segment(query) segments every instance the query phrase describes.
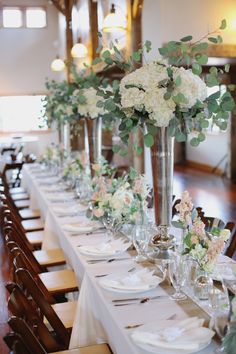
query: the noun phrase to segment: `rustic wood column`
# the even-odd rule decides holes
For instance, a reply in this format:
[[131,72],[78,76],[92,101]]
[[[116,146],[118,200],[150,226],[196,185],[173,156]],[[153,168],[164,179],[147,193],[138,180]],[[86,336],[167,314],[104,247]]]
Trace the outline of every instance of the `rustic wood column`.
[[96,49],[97,49],[99,44],[98,37],[98,20],[97,3],[92,0],[89,0],[89,15],[90,27],[91,45],[91,56],[92,60],[97,56]]
[[[143,0],[127,0],[127,9],[128,25],[127,32],[128,30],[127,37],[127,45],[131,44],[130,45],[131,52],[138,50],[142,44],[142,10]],[[137,155],[134,151],[132,156],[133,164],[134,168],[140,173],[144,173],[144,150],[141,155]],[[133,134],[132,138],[132,142],[136,141],[138,145],[144,149],[144,145],[143,138],[141,131],[140,130],[136,132],[138,133]]]

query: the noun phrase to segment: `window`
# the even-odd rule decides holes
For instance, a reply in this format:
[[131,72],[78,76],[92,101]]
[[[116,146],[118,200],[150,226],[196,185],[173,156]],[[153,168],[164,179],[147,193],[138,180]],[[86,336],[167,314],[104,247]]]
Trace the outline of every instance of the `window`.
[[46,13],[44,9],[40,8],[27,8],[26,11],[26,27],[31,28],[41,28],[46,27]]
[[4,8],[3,11],[3,27],[8,28],[17,28],[22,27],[23,24],[22,19],[22,11],[18,8]]
[[[44,110],[42,100],[45,96],[39,95],[33,96],[4,96],[0,97],[0,131],[23,132],[35,130],[40,130],[39,125],[42,125],[42,120],[39,118],[42,117]],[[47,129],[46,125],[43,129]]]
[[28,28],[45,28],[47,25],[46,11],[45,8],[41,7],[3,7],[2,12],[2,26],[5,28],[21,28],[19,27]]

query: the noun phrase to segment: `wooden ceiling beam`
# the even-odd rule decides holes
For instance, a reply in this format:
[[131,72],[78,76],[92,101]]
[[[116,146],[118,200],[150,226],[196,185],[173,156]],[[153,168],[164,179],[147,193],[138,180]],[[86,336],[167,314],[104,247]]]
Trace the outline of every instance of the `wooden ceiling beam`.
[[132,15],[133,19],[134,19],[140,16],[141,14],[143,4],[143,0],[133,0],[132,7]]
[[65,14],[65,7],[64,9],[61,5],[61,2],[58,0],[51,0],[53,4],[57,9],[57,10],[63,14],[64,16]]

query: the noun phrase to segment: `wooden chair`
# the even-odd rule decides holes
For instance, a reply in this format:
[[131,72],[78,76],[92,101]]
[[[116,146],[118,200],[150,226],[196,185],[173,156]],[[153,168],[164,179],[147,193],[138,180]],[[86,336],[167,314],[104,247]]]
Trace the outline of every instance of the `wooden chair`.
[[20,288],[16,284],[10,294],[8,301],[8,309],[13,315],[25,320],[30,327],[32,328],[35,335],[40,338],[41,341],[44,348],[50,352],[52,351],[64,349],[68,348],[69,341],[69,337],[66,339],[66,343],[64,343],[64,337],[60,336],[57,336],[57,334],[52,335],[47,327],[42,320],[42,319],[37,311],[37,309],[32,302],[28,299]]
[[[1,175],[3,183],[6,188],[14,187],[18,184],[20,183],[20,174],[24,163],[22,162],[14,162],[10,163],[6,163],[2,173]],[[12,171],[12,174],[15,170],[16,172],[12,181],[9,181],[7,175],[8,171]]]
[[[41,229],[41,221],[38,226],[38,230],[36,222],[33,226],[32,221],[36,221],[39,219],[33,220],[26,220],[22,222],[19,219],[16,214],[9,209],[6,205],[2,204],[1,207],[1,213],[2,217],[9,221],[11,221],[13,224],[21,234],[25,236],[32,245],[36,248],[40,248],[42,244],[44,236],[44,230]],[[30,225],[25,223],[28,222],[31,221]]]
[[[14,316],[9,319],[8,324],[18,337],[18,341],[20,340],[22,345],[28,350],[23,354],[49,354],[44,348],[39,340],[32,331],[31,329],[24,320]],[[94,345],[86,347],[75,349],[55,352],[51,354],[112,354],[112,353],[107,344],[97,344],[99,345]],[[22,352],[17,352],[14,354],[22,354]]]
[[[37,272],[37,264],[30,261],[22,250],[18,247],[13,247],[15,248],[10,248],[10,253],[14,259],[13,263],[16,270],[20,268],[27,269],[31,274],[44,294],[47,299],[49,294],[53,296],[60,295],[64,295],[67,293],[78,291],[78,283],[74,271],[70,269],[65,269],[56,271],[44,272],[40,272],[42,273]],[[6,245],[9,247],[9,244]]]
[[[45,324],[63,338],[65,343],[69,342],[71,332],[73,325],[78,301],[71,301],[59,303],[51,304],[45,299],[44,295],[33,278],[27,270],[23,269],[18,269],[16,272],[16,280],[22,287],[26,292],[28,296],[32,299],[36,307],[38,312],[44,320]],[[6,286],[10,293],[12,292],[12,284],[8,284]],[[20,286],[15,284],[13,288],[18,286]]]
[[26,237],[22,236],[14,227],[11,222],[7,222],[3,229],[3,233],[6,240],[6,242],[15,242],[24,252],[29,259],[37,264],[40,271],[46,271],[48,266],[49,267],[62,265],[66,263],[65,257],[63,251],[59,248],[47,250],[33,250],[33,246],[29,242]]

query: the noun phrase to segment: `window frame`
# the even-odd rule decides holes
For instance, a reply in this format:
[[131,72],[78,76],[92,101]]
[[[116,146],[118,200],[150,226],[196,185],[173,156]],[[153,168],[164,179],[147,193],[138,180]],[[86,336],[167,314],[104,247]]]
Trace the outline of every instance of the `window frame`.
[[[2,13],[1,20],[1,27],[4,29],[18,29],[23,28],[24,24],[24,14],[21,8],[22,7],[16,6],[2,6],[1,13]],[[21,26],[18,27],[4,26],[4,16],[3,14],[4,10],[19,10],[20,12],[21,22]]]
[[[36,129],[32,127],[31,129],[27,130],[23,129],[7,130],[1,130],[0,128],[0,138],[2,135],[17,134],[25,134],[23,135],[32,134],[41,134],[48,133],[54,131],[51,127],[45,126],[45,128],[39,128],[39,125]],[[24,93],[20,94],[21,93],[13,94],[7,94],[0,96],[0,98],[6,97],[10,98],[11,97],[20,97],[31,96],[29,97],[38,96],[47,96],[47,92],[43,91],[39,91],[41,92],[28,93]]]
[[[47,7],[43,5],[30,5],[26,6],[20,5],[13,5],[1,4],[0,7],[0,29],[9,30],[17,30],[21,29],[34,30],[42,30],[47,29],[48,25],[48,14]],[[28,27],[26,21],[26,13],[27,9],[40,9],[44,11],[45,13],[46,25],[43,27]],[[6,9],[18,9],[21,11],[22,25],[21,27],[7,27],[3,26],[3,10]]]

